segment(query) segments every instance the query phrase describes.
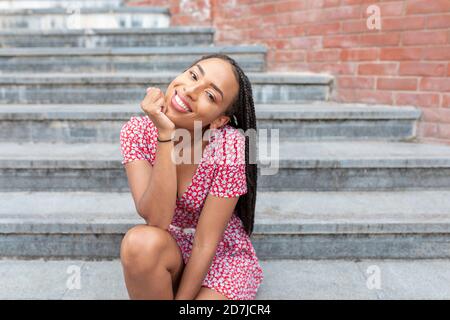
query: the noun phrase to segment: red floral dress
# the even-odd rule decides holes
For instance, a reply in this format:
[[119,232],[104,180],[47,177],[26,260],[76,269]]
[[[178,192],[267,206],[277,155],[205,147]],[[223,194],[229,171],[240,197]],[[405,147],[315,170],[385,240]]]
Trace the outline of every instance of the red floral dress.
[[[191,253],[195,230],[204,203],[208,194],[226,198],[239,196],[247,193],[247,188],[245,170],[245,138],[236,128],[226,125],[211,134],[208,145],[204,149],[201,160],[190,184],[186,191],[177,199],[174,217],[169,227],[169,231],[177,242],[181,250],[184,262],[187,263]],[[235,210],[220,242],[210,268],[202,284],[203,287],[210,288],[224,295],[231,300],[251,300],[255,298],[258,289],[263,279],[263,273],[250,238],[246,233],[241,219],[237,215]],[[157,141],[157,129],[148,116],[131,117],[131,118],[122,128],[120,134],[121,151],[123,158],[122,164],[137,160],[148,160],[152,166],[155,160]]]

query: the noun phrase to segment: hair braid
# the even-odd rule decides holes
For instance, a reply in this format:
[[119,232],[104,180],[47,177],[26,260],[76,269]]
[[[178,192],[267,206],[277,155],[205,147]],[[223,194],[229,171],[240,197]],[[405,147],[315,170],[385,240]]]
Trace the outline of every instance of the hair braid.
[[[190,67],[203,60],[211,58],[218,58],[227,61],[232,65],[235,76],[239,84],[238,94],[224,114],[230,117],[230,125],[245,132],[250,129],[254,129],[255,133],[257,128],[256,121],[256,116],[252,90],[250,81],[236,61],[227,55],[223,54],[211,54],[202,57],[193,63]],[[250,147],[255,147],[255,143],[250,144],[250,139],[246,134],[245,139],[245,155],[246,171],[247,193],[240,197],[236,206],[236,210],[238,215],[242,221],[246,232],[250,236],[253,231],[256,200],[257,186],[257,167],[256,163],[250,163]],[[236,117],[237,123],[233,118],[234,115]]]

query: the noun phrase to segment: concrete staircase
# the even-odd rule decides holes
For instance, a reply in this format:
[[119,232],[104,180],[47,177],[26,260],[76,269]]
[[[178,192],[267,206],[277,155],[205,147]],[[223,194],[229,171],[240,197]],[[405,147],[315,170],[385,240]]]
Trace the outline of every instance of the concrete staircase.
[[[214,29],[201,27],[170,27],[168,10],[158,8],[123,8],[120,1],[78,1],[0,0],[0,239],[0,257],[33,258],[107,259],[118,258],[120,241],[128,228],[143,221],[136,214],[121,160],[119,134],[122,125],[134,115],[142,115],[139,105],[147,86],[157,86],[165,90],[169,82],[196,58],[208,53],[223,52],[236,59],[248,74],[253,86],[259,128],[280,128],[279,172],[272,176],[260,175],[255,228],[252,240],[260,260],[271,259],[450,258],[450,147],[415,143],[415,126],[421,112],[416,108],[375,105],[343,104],[328,101],[333,85],[332,76],[319,74],[266,72],[265,67],[266,48],[259,46],[213,46]],[[81,6],[82,21],[75,26],[64,13],[73,4]]]

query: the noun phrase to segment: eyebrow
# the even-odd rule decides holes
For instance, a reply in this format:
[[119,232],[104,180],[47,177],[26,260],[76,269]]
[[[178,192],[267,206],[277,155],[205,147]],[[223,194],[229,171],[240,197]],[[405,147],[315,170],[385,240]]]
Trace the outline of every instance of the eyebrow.
[[[217,91],[221,94],[222,98],[222,100],[224,99],[224,95],[222,91],[213,83],[211,83],[211,86]],[[196,65],[200,71],[200,73],[204,76],[205,76],[205,72],[203,68],[198,64],[196,64]]]

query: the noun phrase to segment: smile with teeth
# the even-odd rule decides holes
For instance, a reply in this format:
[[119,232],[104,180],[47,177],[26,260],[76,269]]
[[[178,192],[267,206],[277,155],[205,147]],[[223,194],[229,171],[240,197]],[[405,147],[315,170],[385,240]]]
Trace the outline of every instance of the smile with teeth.
[[192,112],[191,111],[184,103],[179,97],[177,93],[175,96],[175,99],[179,106],[180,106],[185,110],[188,112]]

